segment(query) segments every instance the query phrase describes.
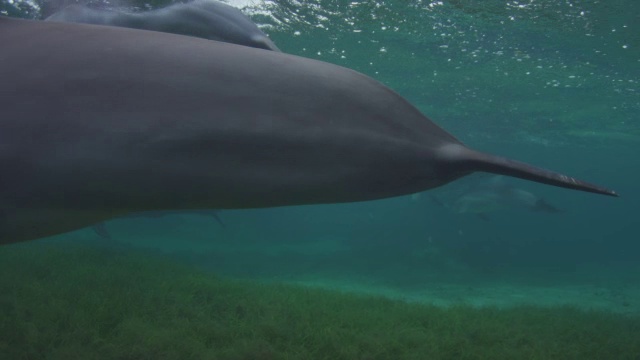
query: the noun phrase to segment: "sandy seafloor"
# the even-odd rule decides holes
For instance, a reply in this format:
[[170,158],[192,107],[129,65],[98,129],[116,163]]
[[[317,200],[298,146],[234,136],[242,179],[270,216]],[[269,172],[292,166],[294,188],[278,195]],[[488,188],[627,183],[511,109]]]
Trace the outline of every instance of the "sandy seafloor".
[[458,283],[436,282],[428,284],[420,289],[399,289],[377,284],[373,281],[368,281],[364,279],[349,281],[343,280],[335,280],[319,277],[315,279],[307,279],[293,280],[294,283],[346,291],[365,293],[416,302],[445,306],[461,304],[476,306],[509,307],[520,305],[531,305],[547,307],[563,306],[567,305],[585,309],[592,309],[606,311],[635,316],[640,315],[640,286],[628,284],[615,287],[586,284],[581,285],[571,284],[551,286],[523,284],[511,282],[494,282],[490,281],[474,283]]
[[[180,262],[195,264],[215,274],[233,278],[244,278],[328,289],[341,292],[365,294],[439,306],[468,305],[479,307],[485,306],[502,308],[524,305],[548,307],[570,306],[585,310],[596,310],[632,316],[640,316],[640,267],[633,264],[622,264],[618,267],[595,265],[560,270],[541,267],[517,272],[500,269],[491,271],[474,269],[447,257],[428,246],[407,256],[406,260],[361,264],[357,263],[368,255],[357,254],[339,238],[306,243],[261,243],[236,241],[228,238],[209,241],[177,242],[175,238],[162,239],[157,233],[150,235],[138,228],[139,232],[125,233],[112,243],[98,243],[102,246],[114,246],[134,250],[148,250],[153,253],[161,253]],[[86,238],[90,230],[82,230],[68,237]],[[130,219],[119,224],[113,221],[109,227],[117,229],[124,224],[134,224]],[[211,220],[186,217],[185,221],[198,223]],[[142,220],[144,226],[158,220]],[[182,228],[176,231],[189,233],[189,229]]]

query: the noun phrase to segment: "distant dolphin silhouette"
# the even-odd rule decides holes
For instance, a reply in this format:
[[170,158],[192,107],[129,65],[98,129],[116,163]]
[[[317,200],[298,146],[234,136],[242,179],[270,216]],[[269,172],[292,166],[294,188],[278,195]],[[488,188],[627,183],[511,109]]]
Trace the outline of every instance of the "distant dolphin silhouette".
[[[221,227],[225,228],[226,226],[215,210],[190,210],[177,211],[165,210],[167,211],[158,210],[156,211],[151,211],[127,214],[124,218],[159,218],[174,215],[200,215],[213,218]],[[106,228],[105,222],[100,222],[92,226],[93,231],[102,238],[107,239],[111,239],[111,235]]]
[[82,23],[115,26],[179,34],[198,37],[275,51],[280,51],[274,43],[246,16],[239,10],[224,3],[212,0],[197,0],[189,3],[174,4],[164,8],[136,13],[129,13],[111,10],[99,10],[90,8],[85,5],[76,4],[68,6],[46,18],[45,21],[52,21]]
[[15,19],[0,16],[0,113],[0,243],[23,241],[66,232],[134,212],[166,210],[252,208],[307,204],[354,202],[410,194],[439,186],[478,171],[509,175],[556,186],[615,196],[613,191],[554,172],[472,150],[425,117],[402,97],[370,77],[340,66],[287,54],[179,35],[115,27]]
[[502,176],[494,176],[490,178],[474,185],[462,192],[453,196],[448,196],[446,201],[441,198],[432,195],[431,199],[438,204],[460,214],[475,214],[486,220],[488,214],[495,211],[517,208],[521,208],[529,210],[550,213],[558,213],[562,211],[541,198],[532,193],[522,189],[517,188],[506,182]]

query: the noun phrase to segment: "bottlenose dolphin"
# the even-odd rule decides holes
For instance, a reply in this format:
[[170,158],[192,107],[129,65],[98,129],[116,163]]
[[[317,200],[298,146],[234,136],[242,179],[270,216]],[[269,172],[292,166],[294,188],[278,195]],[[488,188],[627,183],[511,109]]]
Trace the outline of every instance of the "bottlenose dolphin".
[[520,208],[531,211],[551,213],[559,213],[561,210],[547,202],[546,200],[530,192],[516,187],[510,184],[501,176],[493,176],[460,191],[454,191],[450,194],[445,194],[444,199],[431,194],[431,199],[439,205],[445,207],[458,214],[475,214],[486,220],[488,213],[496,211]]
[[[151,211],[127,214],[124,218],[158,218],[175,215],[199,215],[213,218],[222,228],[226,227],[216,210],[185,210],[181,211],[163,210],[157,210],[155,211]],[[106,227],[105,221],[92,225],[92,228],[97,235],[105,239],[111,239],[111,236]]]
[[123,27],[172,33],[192,36],[270,50],[280,51],[274,43],[246,16],[239,10],[221,2],[210,0],[197,0],[183,4],[175,4],[159,9],[136,13],[132,13],[110,10],[99,10],[78,4],[70,5],[46,18],[45,21],[52,21],[82,23]]
[[613,191],[554,172],[472,150],[424,116],[401,96],[368,76],[340,66],[288,54],[179,35],[117,27],[25,20],[0,17],[0,170],[0,243],[23,241],[66,232],[134,212],[166,210],[253,208],[308,204],[354,202],[409,194],[433,188],[478,171],[514,176],[556,186],[615,196]]

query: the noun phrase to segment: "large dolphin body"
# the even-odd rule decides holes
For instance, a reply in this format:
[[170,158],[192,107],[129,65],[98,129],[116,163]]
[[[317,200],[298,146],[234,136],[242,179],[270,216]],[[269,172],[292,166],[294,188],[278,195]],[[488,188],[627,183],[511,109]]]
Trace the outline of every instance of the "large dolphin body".
[[562,187],[615,196],[615,192],[560,174],[470,149],[431,121],[395,92],[363,74],[332,64],[281,53],[179,35],[106,26],[23,20],[0,17],[0,189],[0,243],[23,241],[66,232],[136,211],[245,208],[361,201],[408,194],[433,188],[478,171],[503,174]]
[[77,4],[68,6],[46,18],[45,21],[52,21],[82,23],[115,26],[172,33],[192,36],[270,50],[280,51],[274,43],[246,16],[238,9],[218,1],[210,0],[197,0],[184,4],[175,4],[159,9],[135,13],[130,13],[112,10],[100,10]]

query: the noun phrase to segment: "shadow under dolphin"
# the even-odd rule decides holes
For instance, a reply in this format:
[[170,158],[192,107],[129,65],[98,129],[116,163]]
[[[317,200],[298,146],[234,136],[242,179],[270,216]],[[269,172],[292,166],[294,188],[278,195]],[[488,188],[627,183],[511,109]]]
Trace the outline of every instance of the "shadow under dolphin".
[[0,60],[0,170],[0,243],[24,241],[66,232],[134,212],[165,210],[251,208],[372,200],[424,191],[478,171],[507,175],[566,188],[615,196],[613,191],[565,175],[470,149],[427,118],[398,94],[369,77],[349,69],[324,62],[281,53],[179,35],[114,27],[14,19],[0,16],[0,42],[4,48]]

